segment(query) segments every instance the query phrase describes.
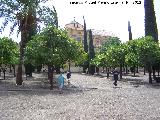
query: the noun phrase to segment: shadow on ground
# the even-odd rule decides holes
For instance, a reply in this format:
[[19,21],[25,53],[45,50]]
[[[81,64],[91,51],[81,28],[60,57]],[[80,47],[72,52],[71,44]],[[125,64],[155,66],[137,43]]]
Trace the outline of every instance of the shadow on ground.
[[126,78],[121,80],[124,82],[128,82],[132,85],[134,86],[132,87],[141,87],[142,85],[148,88],[160,89],[160,83],[156,83],[156,82],[154,79],[152,84],[149,84],[149,82],[142,80],[144,79],[140,79],[137,77],[138,78],[132,77],[131,78]]
[[[53,90],[50,90],[50,85],[47,79],[45,78],[33,78],[35,77],[27,79],[22,79],[24,80],[22,85],[16,85],[15,78],[4,80],[0,80],[0,96],[8,96],[7,92],[8,93],[11,93],[8,95],[18,95],[20,94],[29,96],[36,95],[41,96],[45,96],[47,94],[55,95],[59,95],[60,92],[57,85],[56,84],[53,86]],[[73,94],[78,94],[78,93],[82,94],[86,91],[90,91],[98,89],[96,88],[86,88],[79,86],[75,86],[71,84],[69,85],[65,85],[63,91],[63,96]],[[2,93],[6,93],[7,94],[2,94]]]

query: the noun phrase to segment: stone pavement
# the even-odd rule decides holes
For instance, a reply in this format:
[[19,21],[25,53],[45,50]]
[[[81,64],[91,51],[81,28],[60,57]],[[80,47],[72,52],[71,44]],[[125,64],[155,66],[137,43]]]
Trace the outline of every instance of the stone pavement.
[[[96,76],[84,75],[73,72],[71,80],[71,86],[66,85],[63,94],[59,94],[58,90],[55,86],[54,90],[49,90],[49,85],[46,78],[46,74],[34,74],[34,79],[29,78],[28,80],[25,80],[23,86],[15,86],[15,78],[10,79],[6,80],[0,80],[0,120],[160,120],[160,96],[159,91],[160,87],[159,85],[155,86],[147,84],[147,82],[141,81],[137,83],[136,79],[141,79],[141,77],[132,77],[124,76],[124,79],[122,81],[118,81],[118,87],[113,87],[113,82],[111,78],[107,79],[106,77],[100,76]],[[147,75],[146,78],[142,77],[146,81]],[[125,80],[129,78],[129,81]]]

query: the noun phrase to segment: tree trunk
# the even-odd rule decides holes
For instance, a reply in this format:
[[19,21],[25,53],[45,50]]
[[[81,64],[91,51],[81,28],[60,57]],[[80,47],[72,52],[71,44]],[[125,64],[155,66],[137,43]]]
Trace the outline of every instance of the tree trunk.
[[48,65],[48,77],[50,84],[50,90],[53,90],[53,66],[52,65]]
[[110,68],[106,67],[107,78],[109,78],[109,69]]
[[90,65],[88,70],[89,74],[94,75],[95,71],[95,66],[94,65]]
[[125,71],[125,67],[123,67],[122,69],[123,73]]
[[122,64],[120,64],[120,79],[122,79]]
[[128,74],[128,67],[126,65],[126,74]]
[[102,73],[104,73],[104,66],[103,65],[102,70],[103,68]]
[[140,72],[138,70],[138,65],[136,68],[136,73]]
[[14,75],[14,77],[16,77],[15,70],[15,65],[13,65]]
[[38,65],[37,68],[37,72],[40,73],[42,68],[42,65]]
[[[24,44],[23,41],[24,41],[22,36],[24,35],[21,35],[21,39],[20,48],[20,60],[18,65],[18,69],[16,79],[16,84],[18,85],[22,85],[23,80],[22,77],[22,67],[23,55],[24,51],[23,48]],[[21,34],[23,34],[22,32]]]
[[83,73],[86,73],[86,70],[84,66],[83,69]]
[[152,68],[150,64],[148,64],[148,68],[149,76],[149,83],[152,84]]
[[149,71],[149,83],[152,84],[152,80],[151,71]]
[[9,73],[12,73],[12,65],[10,65],[9,68],[10,68]]
[[134,65],[133,69],[134,67],[134,76],[135,78],[136,68],[135,70],[136,67]]
[[68,70],[70,71],[71,66],[70,59],[68,64],[69,66]]
[[144,76],[146,74],[145,67],[144,68]]
[[25,68],[25,72],[26,76],[29,75],[29,77],[32,77],[33,67],[34,66],[30,63],[26,64],[24,64]]
[[24,18],[20,20],[20,24],[19,29],[21,33],[20,49],[20,56],[17,74],[16,79],[16,84],[18,85],[22,85],[23,80],[22,77],[22,68],[24,53],[24,49],[26,45],[26,43],[32,38],[30,37],[36,33],[36,24],[34,20],[30,20],[33,19],[32,15],[35,16],[36,16],[36,8],[35,11],[32,13],[25,16],[24,17]]
[[16,77],[16,84],[18,85],[22,85],[23,80],[22,79],[22,64],[20,64],[19,63],[18,68],[17,72],[18,70]]
[[28,32],[25,24],[25,19],[24,19],[20,21],[21,28],[20,26],[21,35],[20,48],[20,54],[19,58],[20,56],[19,62],[17,74],[16,79],[16,84],[18,85],[22,85],[23,80],[22,77],[22,66],[23,62],[24,52],[25,45],[27,41],[28,36]]
[[89,61],[88,60],[84,62],[83,65],[83,73],[87,73],[88,75],[87,71],[88,73],[89,65]]
[[99,67],[96,67],[96,72],[98,76],[99,74]]
[[5,79],[5,67],[3,71],[4,75],[4,81]]
[[154,68],[153,70],[153,79],[155,80],[156,79],[155,70]]

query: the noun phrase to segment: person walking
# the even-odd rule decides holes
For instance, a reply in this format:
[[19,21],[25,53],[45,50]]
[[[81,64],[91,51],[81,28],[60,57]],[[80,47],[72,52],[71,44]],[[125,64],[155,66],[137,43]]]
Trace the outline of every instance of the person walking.
[[70,84],[71,72],[69,71],[67,71],[67,74],[66,74],[68,82],[68,86]]
[[113,83],[116,87],[117,85],[118,77],[119,73],[117,68],[115,68],[113,72],[112,71],[113,75],[114,83]]
[[60,92],[60,94],[64,93],[62,91],[64,86],[64,82],[65,78],[64,79],[63,73],[60,73],[59,77],[56,79],[58,79],[58,83]]

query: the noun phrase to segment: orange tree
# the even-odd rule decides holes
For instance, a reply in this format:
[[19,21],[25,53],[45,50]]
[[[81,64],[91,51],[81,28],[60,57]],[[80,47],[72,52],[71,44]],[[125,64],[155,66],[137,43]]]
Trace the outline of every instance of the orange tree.
[[20,50],[20,54],[19,59],[20,57],[18,68],[18,72],[16,80],[16,84],[18,85],[22,85],[23,80],[22,79],[22,68],[24,53],[24,49],[26,45],[26,44],[30,38],[32,31],[39,25],[38,22],[41,22],[47,25],[49,24],[56,25],[58,24],[57,15],[55,10],[53,6],[53,10],[52,10],[47,7],[40,5],[40,3],[44,3],[46,0],[1,0],[0,3],[0,16],[2,19],[0,20],[4,20],[2,26],[0,30],[2,32],[6,26],[10,23],[12,24],[11,29],[11,33],[12,33],[15,27],[18,26],[18,34],[20,31],[21,35]]
[[125,64],[125,57],[127,53],[126,46],[126,44],[119,44],[121,45],[116,46],[118,45],[114,45],[109,48],[106,52],[106,55],[108,59],[108,64],[109,64],[114,67],[119,67],[120,69],[120,79],[122,79],[122,68]]
[[53,70],[56,66],[61,67],[67,62],[69,61],[73,61],[80,64],[84,62],[86,54],[83,49],[82,45],[76,41],[68,37],[66,33],[62,30],[60,30],[54,27],[55,26],[50,26],[46,28],[42,31],[42,32],[34,36],[32,40],[28,42],[25,52],[25,62],[28,62],[33,64],[34,65],[39,65],[43,64],[48,66],[49,69],[48,74],[49,72],[48,77],[51,85],[50,89],[53,89]]
[[151,75],[153,70],[152,68],[155,64],[159,63],[160,59],[160,48],[157,42],[154,41],[153,37],[149,36],[145,37],[143,37],[138,39],[137,41],[138,53],[139,59],[142,65],[146,67],[147,67],[147,69],[149,73],[149,83],[152,83],[152,75]]
[[12,40],[12,39],[5,37],[1,38],[0,39],[0,65],[2,70],[4,74],[4,80],[5,78],[5,71],[4,64],[5,66],[10,65],[14,65],[18,63],[19,59],[18,60],[19,49],[17,43]]
[[[119,67],[120,69],[120,80],[122,77],[122,67],[124,66],[125,62],[125,57],[127,53],[126,46],[125,44],[122,44],[118,45],[112,45],[105,50],[101,53],[98,54],[92,62],[94,64],[98,66],[107,67]],[[108,71],[107,77],[109,77],[109,68]]]
[[134,69],[134,77],[135,75],[135,67],[142,66],[141,62],[140,61],[140,56],[138,54],[138,41],[136,38],[135,40],[131,40],[126,43],[127,56],[126,54],[125,58],[125,62],[128,67],[129,65],[129,67]]

